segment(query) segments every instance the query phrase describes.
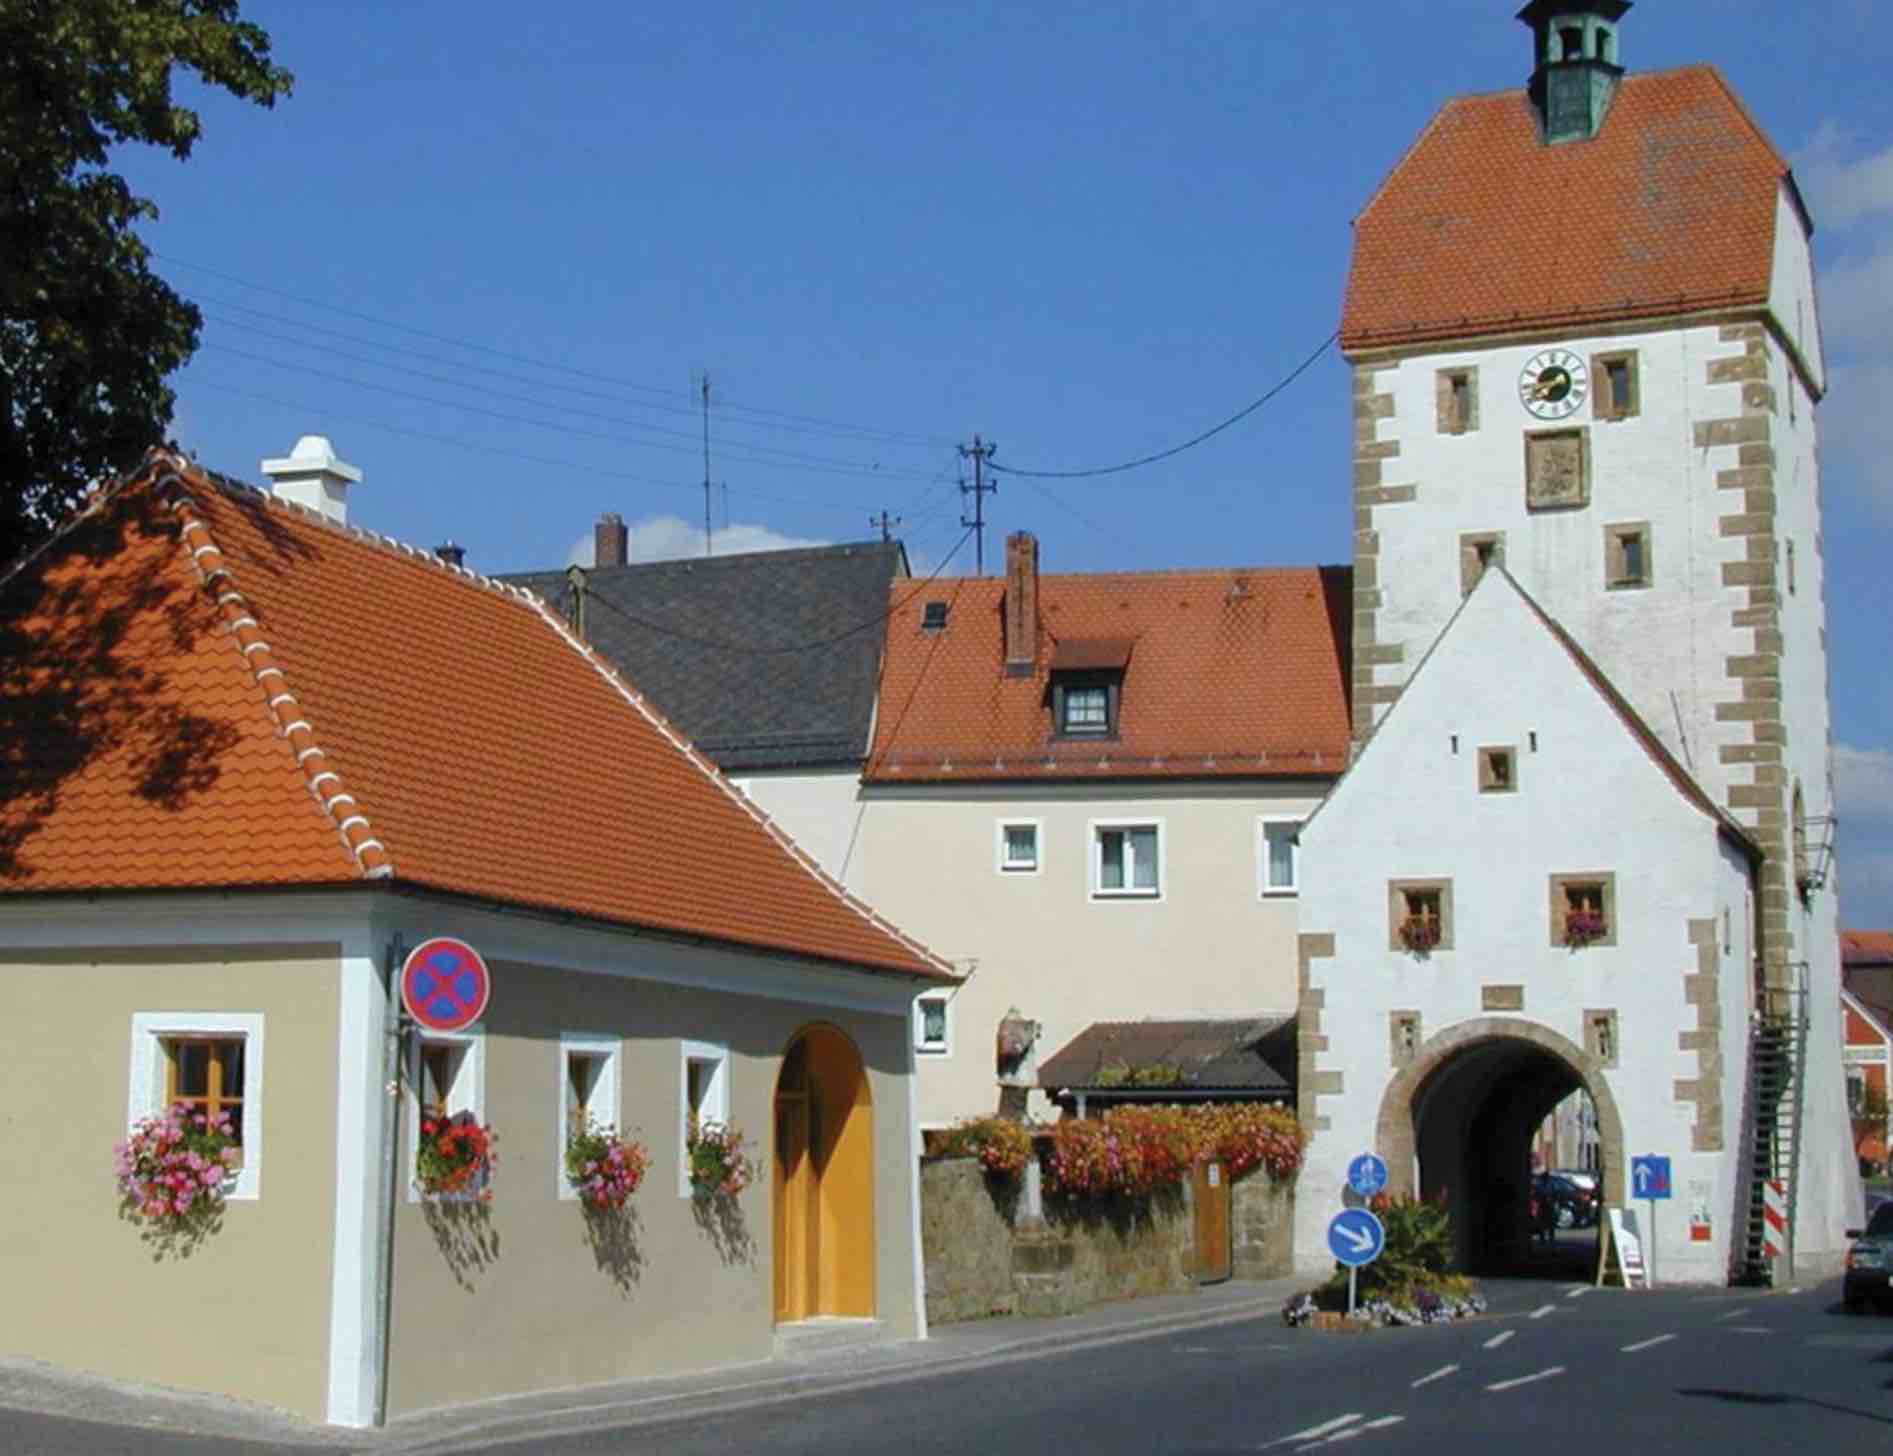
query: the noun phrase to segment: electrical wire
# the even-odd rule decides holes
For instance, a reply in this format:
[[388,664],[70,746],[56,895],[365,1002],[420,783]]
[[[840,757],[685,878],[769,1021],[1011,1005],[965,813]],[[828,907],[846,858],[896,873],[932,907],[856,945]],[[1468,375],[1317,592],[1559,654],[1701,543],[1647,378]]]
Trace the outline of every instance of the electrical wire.
[[1338,329],[1284,378],[1259,397],[1228,418],[1180,444],[1139,458],[1108,466],[1076,470],[1032,470],[988,461],[989,468],[1001,473],[1040,479],[1069,479],[1090,478],[1121,473],[1172,458],[1214,437],[1251,415],[1291,385],[1320,359],[1338,339]]

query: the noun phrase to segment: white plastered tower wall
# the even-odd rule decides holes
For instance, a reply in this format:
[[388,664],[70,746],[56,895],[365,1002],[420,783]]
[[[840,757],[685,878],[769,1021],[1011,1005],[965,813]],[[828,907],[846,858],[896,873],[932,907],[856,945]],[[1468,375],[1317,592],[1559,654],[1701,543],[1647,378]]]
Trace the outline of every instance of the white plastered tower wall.
[[[1395,1190],[1433,1193],[1451,1179],[1420,1181],[1409,1095],[1459,1052],[1496,1038],[1549,1052],[1587,1082],[1605,1115],[1606,1195],[1619,1202],[1629,1155],[1669,1151],[1679,1196],[1658,1210],[1659,1276],[1667,1281],[1722,1282],[1742,1191],[1738,1158],[1750,954],[1750,855],[1670,776],[1503,571],[1490,571],[1476,588],[1364,751],[1303,832],[1301,1118],[1314,1135],[1297,1196],[1296,1259],[1310,1273],[1327,1268],[1325,1223],[1341,1206],[1347,1161],[1366,1150],[1387,1156]],[[1610,942],[1573,951],[1562,944],[1550,877],[1607,874],[1615,887]],[[1419,879],[1449,886],[1448,941],[1425,958],[1393,946],[1389,886]],[[1481,792],[1478,751],[1491,745],[1514,750],[1515,790]],[[1615,1045],[1600,1051],[1587,1023],[1609,1014]],[[1689,1224],[1699,1202],[1709,1210],[1707,1239],[1692,1239]],[[1410,1052],[1396,1033],[1395,1017],[1418,1018]]]
[[[1784,182],[1775,206],[1772,283],[1765,308],[1468,339],[1353,356],[1356,433],[1356,646],[1353,688],[1357,740],[1364,741],[1399,697],[1420,656],[1460,604],[1472,539],[1496,537],[1505,567],[1567,629],[1704,789],[1754,835],[1766,853],[1756,908],[1764,1010],[1786,1010],[1803,986],[1808,1019],[1795,1216],[1797,1274],[1837,1269],[1847,1225],[1861,1212],[1840,1061],[1839,969],[1834,874],[1803,892],[1794,851],[1797,785],[1815,860],[1833,815],[1816,405],[1825,385],[1806,216],[1791,182]],[[1593,366],[1612,354],[1635,360],[1636,411],[1612,419],[1592,400],[1555,426],[1525,413],[1519,383],[1529,361],[1554,346]],[[1587,462],[1584,505],[1534,509],[1526,497],[1527,436],[1553,427],[1582,431]],[[1628,589],[1612,584],[1611,532],[1641,530],[1649,584]],[[1441,380],[1461,371],[1470,378],[1473,408],[1467,429],[1442,428]]]

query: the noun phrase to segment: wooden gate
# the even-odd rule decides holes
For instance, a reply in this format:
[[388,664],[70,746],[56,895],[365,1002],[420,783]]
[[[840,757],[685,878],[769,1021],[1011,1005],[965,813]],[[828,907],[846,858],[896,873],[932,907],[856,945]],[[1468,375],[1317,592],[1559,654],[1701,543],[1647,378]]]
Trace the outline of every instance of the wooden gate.
[[1231,1190],[1224,1166],[1220,1162],[1212,1161],[1195,1166],[1192,1177],[1192,1193],[1197,1283],[1204,1284],[1221,1282],[1232,1278],[1233,1268],[1231,1225]]

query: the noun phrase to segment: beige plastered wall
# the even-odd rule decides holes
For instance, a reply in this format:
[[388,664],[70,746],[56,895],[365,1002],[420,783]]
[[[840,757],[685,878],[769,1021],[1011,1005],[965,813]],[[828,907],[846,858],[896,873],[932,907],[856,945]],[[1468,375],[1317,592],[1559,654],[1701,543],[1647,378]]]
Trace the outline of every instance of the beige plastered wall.
[[[0,1351],[122,1379],[234,1395],[321,1420],[326,1397],[335,1165],[334,1079],[339,948],[306,946],[39,951],[1,961],[0,1158],[10,1172],[0,1201]],[[186,1259],[156,1259],[136,1225],[119,1217],[112,1148],[126,1133],[134,1012],[220,1012],[264,1017],[264,1127],[259,1199],[227,1204],[222,1226]]]
[[[874,1013],[634,979],[495,961],[493,1001],[484,1021],[484,1116],[499,1137],[492,1201],[484,1207],[429,1205],[403,1198],[397,1213],[389,1411],[391,1415],[502,1394],[718,1367],[768,1358],[774,1341],[771,1170],[774,1090],[781,1057],[798,1030],[821,1021],[846,1031],[862,1054],[873,1101],[875,1247],[858,1255],[873,1260],[878,1315],[888,1339],[917,1335],[913,1194],[916,1167],[910,1143],[905,1009]],[[594,1243],[579,1204],[558,1198],[562,1034],[619,1038],[620,1128],[650,1149],[650,1169],[610,1239]],[[684,1041],[722,1043],[730,1049],[730,1118],[749,1140],[758,1175],[729,1222],[701,1218],[693,1201],[679,1195],[681,1059]],[[709,950],[676,951],[669,957],[732,978],[754,961]]]

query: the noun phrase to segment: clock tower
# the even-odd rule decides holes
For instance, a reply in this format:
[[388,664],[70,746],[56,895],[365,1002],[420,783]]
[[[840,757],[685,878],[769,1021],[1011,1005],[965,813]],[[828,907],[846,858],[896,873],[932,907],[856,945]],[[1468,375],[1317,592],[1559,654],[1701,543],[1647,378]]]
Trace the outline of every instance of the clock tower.
[[[1532,31],[1534,68],[1524,89],[1449,100],[1358,215],[1339,339],[1353,372],[1354,643],[1351,703],[1358,756],[1488,568],[1499,563],[1638,720],[1640,730],[1762,851],[1751,902],[1753,964],[1728,966],[1757,1025],[1791,1026],[1816,1050],[1839,1043],[1837,921],[1828,857],[1832,804],[1816,408],[1826,387],[1810,255],[1811,222],[1789,166],[1712,66],[1626,75],[1619,36],[1626,0],[1534,0],[1517,15]],[[1676,1095],[1698,1099],[1702,1127],[1778,1094],[1746,1084],[1765,1057],[1741,1055],[1742,1027],[1704,1024],[1670,1035],[1667,1053],[1696,1052]],[[1789,1151],[1803,1212],[1838,1208],[1853,1169],[1806,1138]],[[1822,1109],[1841,1093],[1838,1067],[1812,1055],[1795,1064],[1794,1108]]]

